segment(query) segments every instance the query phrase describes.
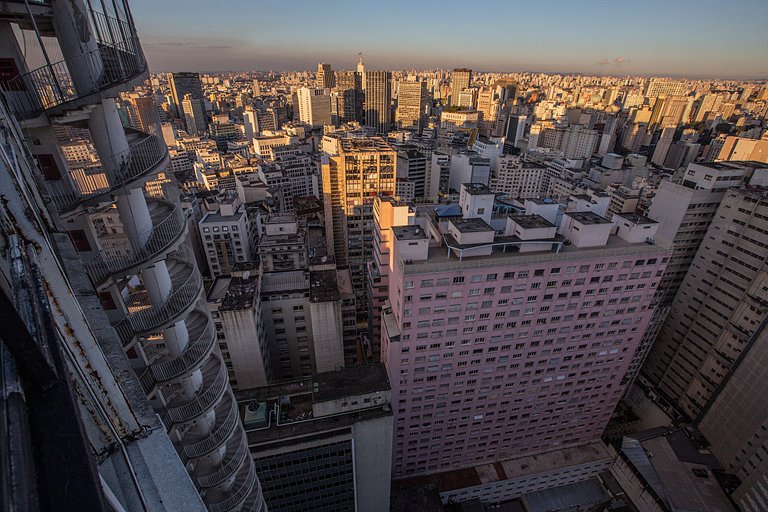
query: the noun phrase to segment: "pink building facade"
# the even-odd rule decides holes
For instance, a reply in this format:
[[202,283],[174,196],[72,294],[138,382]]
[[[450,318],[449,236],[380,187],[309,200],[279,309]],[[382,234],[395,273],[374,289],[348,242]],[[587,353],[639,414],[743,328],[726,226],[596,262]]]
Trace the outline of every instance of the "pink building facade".
[[391,380],[394,417],[393,478],[434,473],[538,453],[599,439],[624,389],[624,376],[652,314],[651,300],[668,260],[668,253],[637,234],[648,221],[636,224],[634,234],[615,234],[615,224],[590,213],[567,216],[560,229],[537,214],[507,219],[503,236],[482,218],[442,221],[435,216],[414,218],[410,226],[389,228],[388,279],[388,299],[382,314],[382,358]]

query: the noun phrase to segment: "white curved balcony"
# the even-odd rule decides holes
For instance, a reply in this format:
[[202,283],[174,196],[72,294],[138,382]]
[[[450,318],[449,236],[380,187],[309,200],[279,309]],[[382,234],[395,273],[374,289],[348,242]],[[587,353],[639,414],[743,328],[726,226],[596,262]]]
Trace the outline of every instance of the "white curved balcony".
[[215,408],[216,420],[209,433],[205,434],[201,434],[188,432],[182,439],[181,444],[181,448],[184,453],[184,458],[188,460],[202,457],[217,449],[229,441],[235,433],[239,420],[239,415],[236,402],[230,393],[225,393],[222,399]]
[[[250,453],[245,435],[241,432],[240,435],[232,439],[227,448],[223,461],[216,470],[197,477],[197,483],[200,488],[212,488],[222,484],[234,475],[245,463],[249,463]],[[198,473],[198,467],[194,471]]]
[[189,374],[200,368],[212,353],[216,345],[216,339],[215,326],[206,313],[194,309],[185,320],[189,334],[190,341],[182,354],[176,357],[164,356],[153,362],[138,375],[144,391],[149,395],[158,384],[165,384]]
[[[84,263],[85,269],[93,283],[97,286],[105,282],[108,277],[115,275],[124,275],[141,267],[165,258],[167,254],[175,250],[184,239],[187,227],[186,217],[180,205],[157,199],[148,200],[153,226],[149,237],[144,245],[139,249],[123,255],[107,255],[101,252],[94,258]],[[131,239],[124,237],[129,243]]]
[[148,133],[126,128],[126,136],[129,146],[127,150],[113,155],[105,156],[100,155],[101,169],[86,171],[82,169],[71,170],[59,179],[46,181],[46,189],[59,213],[64,213],[72,210],[85,201],[92,200],[114,192],[119,188],[131,185],[140,186],[140,180],[148,179],[169,161],[168,151],[163,140],[158,123],[156,128]]
[[189,312],[195,305],[201,296],[203,289],[202,277],[193,264],[176,258],[171,257],[166,260],[172,283],[172,292],[166,301],[162,304],[157,305],[152,303],[146,290],[137,292],[129,296],[124,302],[129,313],[124,319],[114,326],[124,345],[129,344],[135,336],[158,332],[176,322],[180,316]]
[[[117,96],[117,90],[113,93],[108,90],[131,82],[147,73],[147,65],[132,23],[89,9],[90,30],[97,41],[97,49],[73,57],[42,66],[10,79],[2,84],[2,91],[11,110],[20,118],[34,118],[45,112],[49,114],[60,114],[68,107],[76,108],[89,101],[95,101],[101,93]],[[72,69],[85,70],[88,76],[97,78],[89,84],[76,83]]]
[[218,491],[206,493],[204,500],[210,512],[226,512],[238,509],[245,501],[257,485],[260,493],[260,484],[256,476],[255,465],[252,463],[248,463],[242,467],[232,487],[229,491]]
[[218,357],[218,355],[210,358],[203,368],[203,383],[196,396],[187,402],[181,394],[170,400],[163,416],[168,419],[168,424],[175,424],[186,423],[208,412],[220,402],[229,387],[228,373],[225,365]]

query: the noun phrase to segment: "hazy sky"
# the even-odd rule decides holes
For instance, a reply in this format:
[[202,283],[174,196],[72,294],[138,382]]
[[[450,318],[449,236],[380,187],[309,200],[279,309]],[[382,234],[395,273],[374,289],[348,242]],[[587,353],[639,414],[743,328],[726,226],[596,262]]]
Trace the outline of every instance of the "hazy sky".
[[374,1],[362,0],[131,0],[131,7],[152,71],[298,70],[315,69],[319,61],[330,63],[334,69],[353,69],[359,52],[363,52],[367,69],[410,69],[468,67],[480,71],[527,71],[734,77],[739,78],[768,78],[768,0],[515,0],[453,1],[401,0]]

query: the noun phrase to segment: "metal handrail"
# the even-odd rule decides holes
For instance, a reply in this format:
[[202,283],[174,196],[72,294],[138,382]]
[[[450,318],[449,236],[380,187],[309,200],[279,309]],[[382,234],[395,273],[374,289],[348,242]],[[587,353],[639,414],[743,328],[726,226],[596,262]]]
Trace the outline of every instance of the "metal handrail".
[[215,410],[216,414],[216,420],[210,432],[202,436],[199,433],[191,434],[200,440],[188,442],[186,438],[182,439],[183,449],[187,459],[198,458],[203,456],[218,448],[227,441],[233,432],[239,416],[237,407],[237,403],[231,395],[225,393],[224,397],[217,405]]
[[105,257],[103,253],[99,253],[96,257],[84,263],[85,270],[96,285],[101,284],[111,275],[118,274],[147,261],[158,255],[164,255],[183,234],[186,228],[186,219],[182,208],[177,203],[166,217],[152,227],[150,235],[143,247],[127,255]]
[[150,365],[151,372],[155,380],[160,383],[164,383],[180,377],[188,373],[194,368],[199,365],[211,354],[216,342],[215,330],[213,322],[209,321],[200,336],[187,346],[180,356],[169,360]]
[[249,452],[244,436],[242,434],[236,451],[229,459],[223,462],[219,469],[209,474],[198,477],[198,484],[202,487],[208,488],[217,486],[234,474],[241,467]]
[[155,169],[168,156],[168,151],[159,132],[159,127],[147,133],[131,130],[127,131],[146,135],[123,151],[103,158],[100,156],[102,171],[106,179],[106,185],[92,190],[85,189],[90,186],[79,182],[73,175],[75,171],[70,171],[59,179],[46,182],[46,188],[53,202],[60,213],[71,210],[84,201],[104,195],[113,191],[145,176]]
[[257,488],[255,493],[253,492],[250,494],[246,502],[240,512],[266,512],[266,504],[264,500],[262,488],[260,481],[257,478]]
[[[47,110],[76,99],[91,95],[127,81],[146,70],[146,61],[141,51],[138,38],[133,31],[129,23],[112,18],[102,13],[91,11],[92,18],[97,26],[113,27],[118,34],[124,37],[120,39],[98,37],[97,48],[74,57],[47,64],[6,81],[2,86],[9,106],[17,116],[26,118],[35,117]],[[89,76],[96,77],[92,85],[82,90],[83,84],[76,84],[70,69],[87,69]]]
[[243,503],[250,493],[254,485],[259,480],[256,478],[255,465],[250,462],[248,472],[244,480],[241,482],[239,487],[226,499],[220,502],[207,505],[210,512],[226,512],[231,510]]
[[199,297],[202,290],[202,276],[197,272],[192,264],[184,263],[190,267],[189,275],[182,284],[174,289],[166,301],[161,305],[151,305],[145,309],[129,315],[126,318],[135,334],[159,330],[160,326],[194,304]]
[[213,380],[207,388],[203,388],[193,399],[186,403],[177,407],[170,407],[166,409],[167,416],[171,422],[178,424],[188,422],[206,412],[212,408],[224,394],[228,387],[228,373],[225,365],[219,360],[215,360],[219,363],[219,368]]

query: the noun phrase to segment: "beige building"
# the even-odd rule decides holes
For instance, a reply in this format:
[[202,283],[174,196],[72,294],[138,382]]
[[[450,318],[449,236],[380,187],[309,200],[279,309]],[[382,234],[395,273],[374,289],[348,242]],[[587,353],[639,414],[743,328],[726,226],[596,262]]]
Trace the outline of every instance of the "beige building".
[[459,104],[459,96],[462,91],[470,86],[471,83],[472,71],[466,68],[458,68],[453,71],[451,79],[451,105],[454,106]]
[[364,310],[365,272],[366,262],[372,258],[373,227],[373,202],[376,195],[395,195],[397,151],[381,137],[355,139],[337,139],[337,154],[324,157],[322,167],[323,197],[324,201],[327,243],[328,250],[334,257],[339,268],[349,268],[358,301],[358,310]]
[[403,129],[408,128],[415,129],[420,132],[423,128],[425,123],[425,115],[427,94],[425,81],[404,81],[399,83],[397,98],[397,107],[395,120],[398,128]]

